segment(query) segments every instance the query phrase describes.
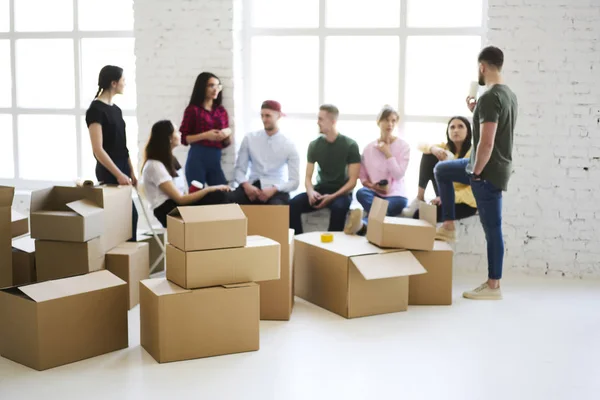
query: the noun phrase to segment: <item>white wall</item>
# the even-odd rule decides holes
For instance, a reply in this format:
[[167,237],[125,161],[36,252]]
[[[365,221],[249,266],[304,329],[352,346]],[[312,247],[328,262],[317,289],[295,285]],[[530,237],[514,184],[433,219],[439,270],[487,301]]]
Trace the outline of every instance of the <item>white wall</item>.
[[[600,248],[597,244],[600,230],[600,191],[600,22],[600,0],[489,0],[489,42],[505,50],[505,73],[507,82],[517,94],[520,102],[520,114],[515,138],[514,173],[504,204],[504,230],[506,242],[506,270],[574,277],[600,277]],[[179,124],[196,75],[203,70],[211,70],[221,77],[225,85],[225,104],[233,121],[240,116],[238,107],[240,75],[238,37],[241,0],[136,0],[135,5],[135,22],[138,90],[138,115],[142,148],[151,124],[160,118],[169,118]],[[463,235],[457,246],[456,270],[486,270],[485,243],[482,230],[474,217],[461,227]],[[226,174],[231,171],[234,156],[230,152],[225,157]]]

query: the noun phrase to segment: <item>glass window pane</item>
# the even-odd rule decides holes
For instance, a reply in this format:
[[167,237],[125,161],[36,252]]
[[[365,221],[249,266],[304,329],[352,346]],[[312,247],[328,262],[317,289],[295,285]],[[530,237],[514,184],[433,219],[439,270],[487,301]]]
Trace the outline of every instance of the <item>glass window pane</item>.
[[408,38],[407,43],[405,110],[406,115],[442,116],[459,115],[465,115],[469,112],[464,101],[469,93],[470,82],[477,79],[477,55],[481,48],[481,36],[414,36]]
[[73,0],[15,0],[15,30],[23,32],[69,31],[73,31]]
[[17,103],[19,107],[38,108],[73,108],[75,104],[74,97],[75,93],[74,86],[74,52],[72,39],[23,39],[16,41],[16,68],[17,90]]
[[[361,154],[366,146],[371,142],[377,139],[380,135],[380,130],[375,121],[377,116],[373,116],[373,121],[363,121],[341,120],[337,124],[339,132],[355,140],[357,143]],[[395,135],[399,135],[397,131]]]
[[267,28],[314,28],[319,26],[319,0],[252,0],[252,24],[254,27]]
[[319,42],[317,37],[253,37],[252,42],[251,61],[252,109],[259,110],[262,100],[271,99],[279,101],[282,105],[284,112],[318,112],[318,73]]
[[114,97],[114,102],[122,109],[136,109],[136,75],[134,45],[134,38],[105,38],[103,39],[81,39],[81,64],[82,68],[81,97],[81,106],[87,108],[92,100],[98,89],[98,75],[102,67],[106,65],[115,65],[124,69],[124,74],[126,81],[125,94]]
[[12,115],[2,114],[0,117],[0,178],[10,179],[14,178],[14,169],[13,146],[13,138]]
[[12,85],[11,68],[10,45],[10,40],[0,40],[0,107],[12,107]]
[[10,7],[9,0],[0,0],[0,32],[8,32],[10,29]]
[[124,31],[133,30],[134,26],[134,21],[133,0],[78,0],[78,7],[79,29],[83,31]]
[[367,2],[363,0],[327,0],[326,25],[332,28],[387,28],[400,26],[400,9],[401,1],[397,0],[370,0]]
[[385,103],[397,108],[398,98],[399,62],[399,37],[328,37],[326,43],[325,70],[325,102],[335,104],[340,110],[340,114],[376,114]]
[[55,181],[74,181],[77,177],[77,154],[75,117],[64,115],[18,115],[19,163],[20,177],[24,179]]
[[477,27],[482,26],[482,22],[483,4],[482,0],[456,0],[452,1],[444,0],[408,0],[407,7],[407,25],[410,27],[452,27]]

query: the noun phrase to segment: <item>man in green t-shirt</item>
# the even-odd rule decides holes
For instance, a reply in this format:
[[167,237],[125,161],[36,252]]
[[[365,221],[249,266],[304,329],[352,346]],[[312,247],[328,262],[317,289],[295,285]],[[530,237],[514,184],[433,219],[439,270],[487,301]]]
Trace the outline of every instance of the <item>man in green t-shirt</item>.
[[454,191],[453,182],[470,184],[474,195],[487,244],[488,270],[488,280],[477,288],[462,295],[466,298],[495,300],[502,298],[500,287],[504,253],[504,244],[502,234],[502,192],[506,191],[512,170],[513,133],[516,122],[518,105],[516,96],[503,82],[501,72],[505,55],[500,49],[492,46],[483,49],[479,55],[479,85],[486,85],[488,89],[477,101],[472,97],[467,97],[467,105],[473,113],[473,149],[469,160],[455,160],[438,163],[434,171],[440,193],[444,221],[437,234],[438,239],[450,241],[455,240]]
[[[322,135],[310,143],[308,149],[305,182],[307,192],[299,194],[290,201],[290,228],[294,229],[296,234],[303,233],[301,218],[302,214],[316,211],[325,208],[329,208],[331,212],[328,231],[343,231],[347,214],[352,200],[352,193],[359,175],[361,158],[357,143],[352,139],[339,133],[337,129],[338,109],[332,105],[321,105],[318,117],[318,124]],[[316,163],[318,167],[317,184],[313,186],[312,179]]]

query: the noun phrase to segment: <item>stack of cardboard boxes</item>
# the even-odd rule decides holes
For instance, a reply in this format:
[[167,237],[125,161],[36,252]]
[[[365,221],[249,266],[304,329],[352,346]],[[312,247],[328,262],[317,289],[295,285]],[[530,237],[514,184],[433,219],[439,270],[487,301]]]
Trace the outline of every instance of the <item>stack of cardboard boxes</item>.
[[237,204],[224,205],[179,207],[169,215],[167,223],[167,269],[166,278],[146,280],[140,283],[140,294],[141,344],[159,363],[259,350],[260,299],[258,281],[276,280],[280,278],[281,245],[274,240],[260,236],[248,236],[248,219]]
[[[0,355],[39,370],[50,368],[128,347],[127,312],[131,295],[126,282],[103,268],[115,257],[116,270],[129,270],[133,263],[144,264],[147,272],[148,245],[124,244],[131,236],[131,187],[98,187],[56,187],[33,192],[30,209],[31,237],[18,240],[13,243],[23,254],[32,254],[32,240],[35,239],[35,276],[29,275],[22,277],[17,274],[7,286],[19,285],[0,290]],[[122,262],[123,256],[132,261],[125,267]],[[0,190],[1,203],[5,205],[4,190]],[[32,259],[19,261],[31,267]],[[40,283],[23,285],[36,280]]]
[[408,310],[408,305],[450,305],[452,301],[452,273],[453,251],[449,245],[435,240],[435,211],[425,206],[421,207],[421,216],[430,221],[387,217],[387,201],[375,198],[369,215],[367,237],[353,236],[333,232],[333,242],[321,242],[321,233],[314,232],[296,236],[295,251],[295,294],[308,301],[347,318],[367,316]]

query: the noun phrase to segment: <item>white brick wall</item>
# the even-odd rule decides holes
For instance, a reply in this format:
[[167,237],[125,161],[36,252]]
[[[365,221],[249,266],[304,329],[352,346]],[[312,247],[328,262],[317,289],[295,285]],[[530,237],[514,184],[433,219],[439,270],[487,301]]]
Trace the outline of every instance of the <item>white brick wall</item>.
[[[507,82],[519,96],[520,112],[515,140],[515,171],[504,204],[504,231],[506,242],[506,271],[574,277],[600,277],[600,223],[600,78],[600,0],[489,0],[489,42],[505,50],[505,73]],[[168,118],[179,124],[197,73],[208,69],[221,77],[225,86],[225,103],[233,123],[240,115],[241,68],[239,62],[239,20],[241,0],[135,0],[138,103],[138,120],[140,128],[140,149],[144,145],[152,123],[161,118]],[[461,240],[456,246],[456,270],[486,271],[485,242],[477,218],[470,218],[461,225]],[[230,149],[223,159],[226,172],[230,177],[234,157]],[[316,228],[312,215],[306,229]]]

